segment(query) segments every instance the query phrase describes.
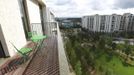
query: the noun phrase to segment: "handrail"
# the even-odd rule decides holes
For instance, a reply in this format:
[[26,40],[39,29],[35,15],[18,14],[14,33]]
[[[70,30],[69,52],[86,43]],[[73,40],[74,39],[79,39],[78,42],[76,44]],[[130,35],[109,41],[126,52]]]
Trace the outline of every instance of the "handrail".
[[43,34],[41,23],[31,23],[32,32],[35,32],[37,34]]
[[58,43],[58,49],[59,63],[60,71],[60,75],[69,75],[70,71],[69,72],[69,67],[67,59],[65,52],[63,41],[62,37],[61,36],[60,29],[59,31],[59,26],[57,26],[57,32],[58,34],[57,35],[58,39],[57,37]]

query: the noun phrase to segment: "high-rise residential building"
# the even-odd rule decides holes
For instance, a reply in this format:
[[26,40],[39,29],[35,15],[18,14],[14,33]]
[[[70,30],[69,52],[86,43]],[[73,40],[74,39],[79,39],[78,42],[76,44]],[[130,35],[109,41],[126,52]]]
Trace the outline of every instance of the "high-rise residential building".
[[95,14],[97,15],[86,16],[82,17],[82,27],[89,30],[89,31],[98,32],[106,32],[110,33],[108,32],[123,31],[133,31],[134,29],[134,25],[133,27],[134,21],[133,23],[134,19],[134,16],[131,14],[127,13],[123,15],[111,14],[113,15],[101,15]]
[[108,24],[109,28],[109,32],[112,32],[120,30],[119,29],[120,22],[121,16],[119,15],[114,14],[110,15],[110,22],[108,23],[109,25]]
[[100,27],[99,31],[102,32],[109,32],[110,27],[109,29],[110,16],[106,15],[101,15],[100,18]]
[[86,29],[89,27],[87,27],[88,25],[88,20],[89,22],[88,17],[89,16],[85,16],[83,17],[82,18],[82,27]]
[[133,20],[134,22],[134,18],[133,14],[127,13],[126,13],[122,15],[121,18],[120,29],[118,30],[123,31],[128,31],[129,32],[134,31],[134,25]]

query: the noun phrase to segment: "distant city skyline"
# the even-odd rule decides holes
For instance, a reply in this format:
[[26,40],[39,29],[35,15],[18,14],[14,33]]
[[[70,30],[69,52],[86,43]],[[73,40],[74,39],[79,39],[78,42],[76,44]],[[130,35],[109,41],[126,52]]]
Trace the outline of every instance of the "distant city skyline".
[[121,15],[119,16],[126,14],[133,14],[131,13],[128,12],[120,14],[115,13],[107,14],[94,14],[88,15],[84,15],[81,17],[88,16],[93,16],[98,15],[102,16],[106,15],[104,16],[111,15]]
[[55,13],[56,17],[80,17],[86,15],[101,14],[99,15],[109,14],[107,15],[115,13],[117,14],[121,14],[122,15],[124,13],[132,13],[133,15],[134,9],[134,0],[46,0],[46,3],[51,10]]

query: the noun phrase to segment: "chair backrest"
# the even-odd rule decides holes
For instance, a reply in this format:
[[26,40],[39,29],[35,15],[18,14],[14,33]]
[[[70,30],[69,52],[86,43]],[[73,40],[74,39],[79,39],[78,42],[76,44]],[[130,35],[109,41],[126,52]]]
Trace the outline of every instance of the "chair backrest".
[[32,36],[32,32],[28,32],[28,38],[31,38]]
[[30,38],[35,35],[36,35],[38,34],[34,31],[32,32],[28,32],[28,37]]
[[18,52],[23,55],[23,53],[11,42],[10,42],[17,51]]

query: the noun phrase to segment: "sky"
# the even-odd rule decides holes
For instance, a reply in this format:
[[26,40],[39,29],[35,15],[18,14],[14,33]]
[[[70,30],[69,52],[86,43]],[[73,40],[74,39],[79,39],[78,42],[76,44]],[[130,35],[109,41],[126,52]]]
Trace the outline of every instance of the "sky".
[[88,15],[92,15],[97,14],[103,15],[118,14],[122,15],[124,13],[130,13],[134,14],[134,0],[46,0],[46,4],[48,8],[49,7],[50,10],[54,13],[56,17],[80,17]]

